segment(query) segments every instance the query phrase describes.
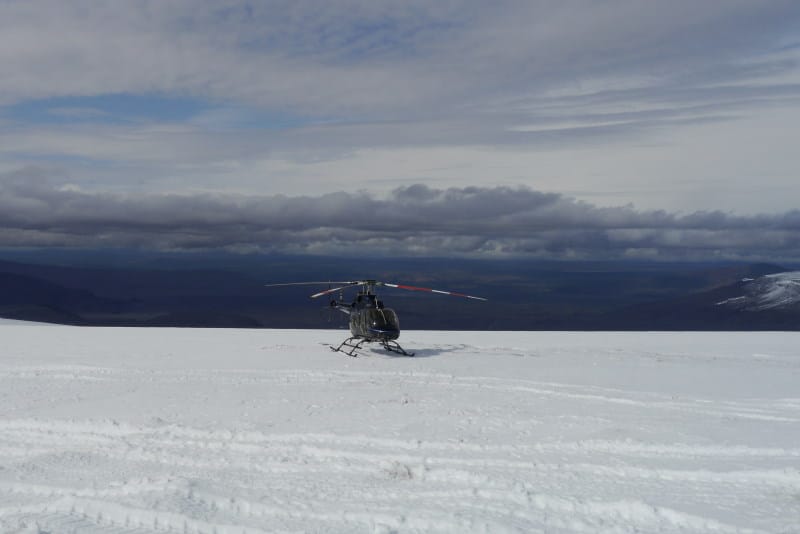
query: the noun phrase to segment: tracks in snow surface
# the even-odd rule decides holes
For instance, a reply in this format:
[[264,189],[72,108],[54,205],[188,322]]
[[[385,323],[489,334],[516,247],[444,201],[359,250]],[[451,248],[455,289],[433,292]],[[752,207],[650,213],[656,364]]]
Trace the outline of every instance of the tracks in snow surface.
[[[680,493],[688,487],[713,502],[752,501],[752,494],[800,493],[800,472],[794,468],[713,470],[697,467],[712,458],[737,466],[761,457],[795,462],[800,451],[730,446],[703,447],[686,444],[637,444],[626,440],[504,445],[481,445],[322,434],[273,434],[254,431],[201,430],[174,425],[140,426],[104,421],[53,421],[26,419],[0,423],[0,457],[5,458],[1,470],[14,472],[16,481],[4,476],[0,485],[0,525],[9,530],[27,525],[48,532],[246,532],[310,530],[370,531],[398,529],[412,531],[529,531],[533,529],[584,531],[611,529],[654,531],[745,532],[720,520],[648,503],[647,495]],[[652,465],[663,454],[696,467],[677,469]],[[591,495],[600,487],[615,499],[599,499]],[[618,461],[598,463],[598,456],[613,455]],[[639,496],[627,494],[633,486]]]
[[637,337],[631,334],[459,333],[460,345],[441,341],[451,334],[414,333],[419,358],[397,358],[371,351],[366,358],[340,358],[321,347],[318,333],[184,330],[48,328],[46,335],[32,327],[8,329],[0,356],[0,533],[75,533],[442,532],[791,532],[800,521],[800,396],[797,390],[797,340],[751,335],[734,339],[682,334]]

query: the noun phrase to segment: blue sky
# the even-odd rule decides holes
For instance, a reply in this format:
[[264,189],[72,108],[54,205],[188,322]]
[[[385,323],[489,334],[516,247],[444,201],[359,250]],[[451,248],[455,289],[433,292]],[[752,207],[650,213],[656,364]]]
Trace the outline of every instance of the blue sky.
[[281,130],[295,128],[322,120],[276,112],[272,112],[255,107],[228,105],[198,98],[183,97],[164,94],[106,94],[94,96],[67,96],[33,100],[25,100],[4,107],[2,116],[12,122],[22,125],[46,125],[104,124],[127,125],[167,123],[204,124],[209,128]]
[[[44,0],[0,2],[0,188],[19,187],[21,176],[59,192],[99,199],[126,195],[153,202],[178,196],[190,203],[209,197],[229,206],[230,199],[366,194],[376,201],[390,201],[406,188],[422,184],[434,191],[505,188],[553,194],[597,208],[688,216],[696,212],[719,212],[729,217],[782,217],[798,208],[800,163],[796,147],[800,118],[800,4],[792,1],[671,1],[457,2],[287,1],[61,2]],[[8,242],[25,243],[25,220],[35,216],[21,212],[4,230]],[[47,203],[18,197],[18,209]],[[631,247],[630,255],[652,253],[652,247]],[[60,243],[54,233],[42,242]],[[454,242],[476,237],[450,235]]]
[[191,99],[165,96],[117,94],[106,94],[94,96],[65,96],[34,100],[24,100],[5,108],[4,117],[25,124],[66,124],[80,122],[115,123],[128,123],[162,121],[184,121],[209,108],[204,102]]

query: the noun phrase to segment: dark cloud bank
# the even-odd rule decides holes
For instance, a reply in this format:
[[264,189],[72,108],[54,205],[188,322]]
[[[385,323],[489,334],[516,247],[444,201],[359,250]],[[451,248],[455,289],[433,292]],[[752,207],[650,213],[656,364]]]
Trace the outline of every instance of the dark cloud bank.
[[384,198],[363,192],[326,194],[321,196],[244,196],[217,194],[144,194],[83,191],[42,180],[37,174],[23,171],[0,176],[0,247],[134,247],[165,250],[223,249],[227,250],[324,254],[358,251],[367,255],[404,255],[506,257],[523,256],[546,259],[767,260],[797,260],[800,256],[800,210],[771,215],[739,216],[716,211],[681,214],[658,211],[639,211],[630,206],[603,208],[554,193],[542,193],[527,188],[479,187],[435,189],[422,185],[398,188]]

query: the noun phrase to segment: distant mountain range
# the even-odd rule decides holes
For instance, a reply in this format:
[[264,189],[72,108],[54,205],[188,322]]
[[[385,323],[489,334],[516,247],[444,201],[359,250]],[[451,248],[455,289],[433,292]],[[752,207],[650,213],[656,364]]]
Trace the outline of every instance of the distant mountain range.
[[307,298],[316,287],[265,288],[266,283],[335,279],[374,279],[467,292],[489,298],[483,302],[387,289],[381,298],[400,314],[403,329],[493,330],[800,330],[800,271],[772,264],[658,264],[642,262],[561,262],[458,260],[429,258],[365,259],[314,257],[168,255],[144,259],[132,254],[110,258],[91,256],[91,262],[78,256],[37,258],[33,261],[0,261],[0,317],[77,325],[237,327],[248,328],[319,328],[346,327],[339,314],[331,315],[325,303]]

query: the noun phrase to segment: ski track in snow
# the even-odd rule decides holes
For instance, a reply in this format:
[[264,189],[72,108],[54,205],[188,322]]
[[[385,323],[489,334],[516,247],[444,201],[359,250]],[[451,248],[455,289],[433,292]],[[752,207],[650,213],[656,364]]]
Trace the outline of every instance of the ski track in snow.
[[[674,334],[478,333],[410,332],[403,335],[420,341],[419,358],[400,358],[368,350],[355,360],[326,350],[319,342],[342,332],[62,328],[0,325],[6,344],[0,351],[0,532],[43,533],[477,532],[800,532],[800,361],[796,334],[753,335],[729,341],[728,334]],[[466,338],[464,343],[446,343],[449,338]]]

